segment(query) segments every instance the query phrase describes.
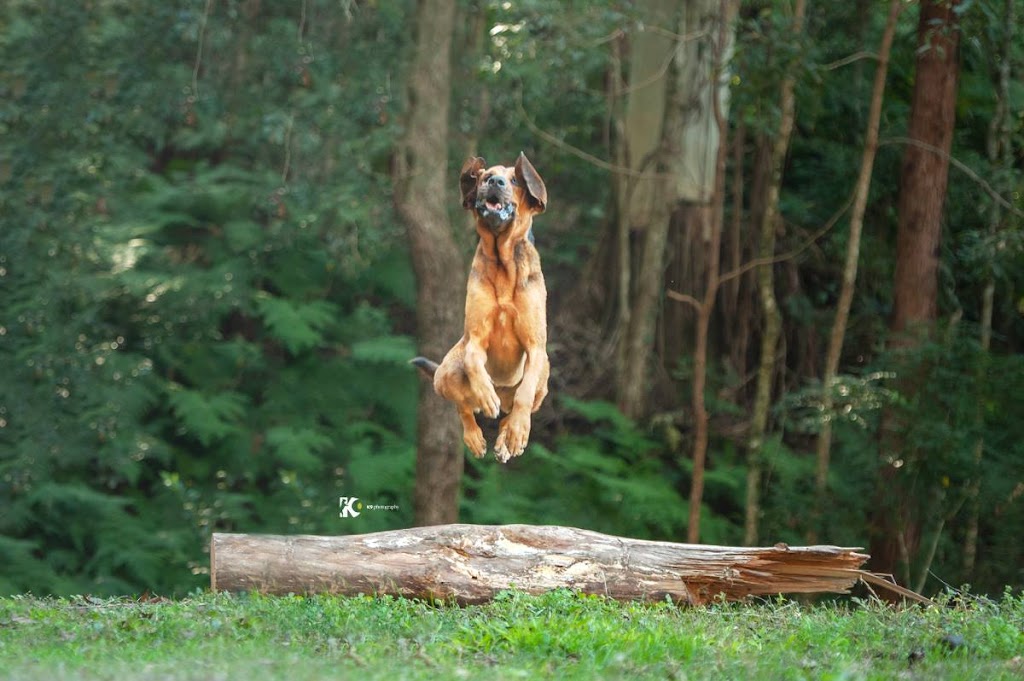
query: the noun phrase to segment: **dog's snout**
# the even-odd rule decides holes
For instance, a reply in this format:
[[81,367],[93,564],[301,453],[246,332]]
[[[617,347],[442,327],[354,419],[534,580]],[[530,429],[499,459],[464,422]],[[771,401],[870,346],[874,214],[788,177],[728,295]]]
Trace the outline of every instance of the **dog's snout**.
[[505,178],[499,175],[495,175],[488,178],[487,182],[488,186],[500,189],[504,189],[507,183]]

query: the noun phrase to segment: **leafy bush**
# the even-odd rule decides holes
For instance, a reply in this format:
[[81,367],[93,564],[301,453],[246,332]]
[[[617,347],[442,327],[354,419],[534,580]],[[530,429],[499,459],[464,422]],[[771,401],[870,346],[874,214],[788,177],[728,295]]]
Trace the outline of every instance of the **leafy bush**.
[[[310,21],[297,41],[291,8],[225,7],[228,16],[203,14],[201,2],[151,6],[117,3],[13,3],[5,9],[4,67],[18,85],[3,104],[4,141],[0,156],[11,169],[0,192],[4,226],[0,231],[5,313],[0,371],[6,377],[0,404],[0,561],[7,565],[0,591],[122,593],[150,589],[173,593],[205,583],[203,547],[211,530],[342,532],[337,507],[341,494],[411,499],[416,379],[404,364],[414,344],[387,311],[413,299],[411,278],[396,267],[404,249],[387,201],[365,202],[362,195],[384,195],[385,178],[364,163],[340,164],[312,153],[326,144],[340,157],[379,157],[385,122],[367,125],[360,96],[375,96],[385,112],[392,106],[373,89],[387,80],[386,70],[363,59],[380,46],[364,40],[354,50],[337,50],[333,41],[361,30],[383,37],[401,28],[399,14],[382,12],[350,25],[325,2],[307,4]],[[411,524],[411,505],[404,502],[398,512],[375,516],[376,529]],[[336,78],[358,62],[364,70],[358,85],[340,98]],[[234,35],[230,16],[240,11],[261,13]],[[31,57],[40,44],[56,46],[44,61]]]

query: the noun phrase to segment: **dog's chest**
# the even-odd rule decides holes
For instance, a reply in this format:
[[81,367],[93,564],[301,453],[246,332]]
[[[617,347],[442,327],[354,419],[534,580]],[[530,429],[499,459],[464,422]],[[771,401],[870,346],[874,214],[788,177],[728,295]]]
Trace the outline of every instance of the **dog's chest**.
[[519,338],[516,328],[519,318],[519,312],[514,303],[510,302],[499,301],[492,313],[492,319],[491,332],[487,349],[488,361],[488,371],[499,385],[521,372],[524,350]]
[[490,347],[500,352],[506,351],[511,352],[521,352],[521,346],[517,339],[515,331],[519,315],[519,311],[515,304],[512,300],[499,300],[492,313],[492,330]]
[[[500,261],[487,271],[485,277],[489,285],[493,290],[493,298],[497,310],[515,306],[519,286],[521,278],[528,275],[528,267],[520,267],[517,262],[502,263]],[[509,313],[515,313],[510,309]]]
[[524,350],[515,331],[516,316],[514,311],[500,310],[496,312],[492,334],[487,352],[487,371],[496,385],[513,385],[519,381],[521,377],[525,356]]

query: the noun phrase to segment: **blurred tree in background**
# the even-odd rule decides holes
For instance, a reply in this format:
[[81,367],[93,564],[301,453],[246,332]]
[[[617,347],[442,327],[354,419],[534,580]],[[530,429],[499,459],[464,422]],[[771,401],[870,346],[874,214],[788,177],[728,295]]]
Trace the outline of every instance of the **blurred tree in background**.
[[[455,3],[448,89],[433,96],[448,103],[446,204],[456,262],[468,263],[473,241],[455,193],[458,165],[471,153],[505,164],[523,149],[544,177],[552,199],[535,229],[548,283],[552,393],[535,420],[527,455],[507,465],[467,459],[457,511],[460,521],[557,523],[640,537],[684,539],[696,428],[690,396],[698,370],[705,372],[709,438],[699,540],[732,544],[750,536],[799,544],[811,530],[823,542],[862,546],[880,526],[896,546],[899,579],[926,590],[969,581],[980,591],[1024,584],[1024,185],[1024,98],[1018,0],[963,0],[952,4],[960,38],[948,188],[941,215],[933,331],[909,348],[890,342],[903,159],[909,145],[920,10],[908,4],[897,23],[849,322],[836,381],[820,382],[849,233],[845,214],[858,172],[884,2],[807,3],[802,30],[794,30],[791,2],[743,1],[730,25],[731,57],[713,82],[728,89],[725,181],[711,208],[722,212],[721,279],[708,319],[706,366],[697,365],[692,342],[697,317],[666,293],[703,297],[708,242],[677,187],[663,207],[666,254],[643,253],[650,233],[622,197],[643,164],[627,146],[643,129],[628,108],[644,87],[660,82],[663,108],[686,104],[667,83],[715,45],[717,20],[685,21],[707,2],[589,2],[463,0]],[[415,522],[418,401],[435,400],[406,362],[419,349],[415,245],[396,207],[396,184],[415,106],[417,3],[346,0],[173,0],[169,2],[10,0],[0,16],[0,593],[179,593],[207,583],[205,547],[211,531],[350,533],[405,527]],[[759,282],[768,282],[781,314],[779,340],[765,383],[771,398],[756,459],[758,509],[745,519],[750,437],[766,319]],[[764,260],[764,218],[784,80],[791,80],[794,122],[773,212],[774,256]],[[833,429],[827,507],[815,518],[815,438],[825,422]],[[914,526],[874,505],[886,483],[879,461],[898,467],[900,493],[912,500]],[[695,143],[682,134],[654,164],[676,173]],[[339,518],[340,495],[398,510],[365,510],[356,518]],[[652,321],[629,329],[632,304],[642,298]],[[624,375],[627,365],[646,372],[641,396]],[[900,427],[899,438],[881,437],[882,412]],[[629,341],[646,355],[629,365],[620,351]],[[441,301],[461,315],[462,299]],[[663,111],[660,125],[683,111]]]

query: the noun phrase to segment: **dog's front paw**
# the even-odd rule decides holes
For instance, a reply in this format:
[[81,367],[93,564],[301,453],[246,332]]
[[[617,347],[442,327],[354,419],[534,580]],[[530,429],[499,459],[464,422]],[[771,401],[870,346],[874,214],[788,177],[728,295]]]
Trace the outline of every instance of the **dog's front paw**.
[[512,413],[502,423],[495,445],[495,455],[498,461],[505,463],[512,458],[522,455],[528,443],[530,431],[530,421],[529,416],[522,416]]
[[491,381],[489,378],[471,385],[475,405],[474,412],[481,412],[486,416],[493,418],[497,418],[500,411],[500,399]]

